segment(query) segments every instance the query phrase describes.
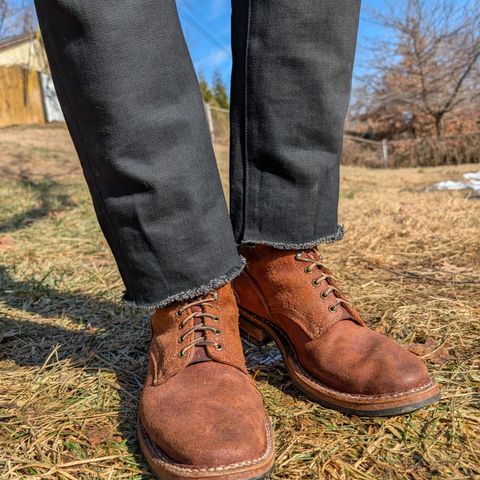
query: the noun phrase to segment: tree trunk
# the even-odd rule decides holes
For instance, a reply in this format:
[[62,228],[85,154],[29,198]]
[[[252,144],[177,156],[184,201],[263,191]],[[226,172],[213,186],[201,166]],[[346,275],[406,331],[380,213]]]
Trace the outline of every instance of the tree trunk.
[[439,114],[434,117],[435,119],[435,129],[436,135],[437,137],[441,137],[443,134],[443,114]]

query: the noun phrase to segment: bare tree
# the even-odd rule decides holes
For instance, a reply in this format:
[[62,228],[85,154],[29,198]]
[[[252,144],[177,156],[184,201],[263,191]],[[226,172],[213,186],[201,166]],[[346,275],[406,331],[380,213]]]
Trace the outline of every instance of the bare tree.
[[25,33],[32,33],[35,29],[35,15],[33,5],[27,0],[17,1],[19,0],[0,0],[0,38],[4,38],[10,36]]
[[0,0],[0,39],[3,35],[3,32],[5,24],[9,14],[9,4],[8,0]]
[[429,124],[437,136],[444,134],[444,116],[480,100],[480,14],[480,0],[407,0],[403,2],[387,0],[381,11],[371,11],[371,20],[382,28],[386,33],[383,39],[377,40],[370,51],[367,73],[360,81],[357,95],[358,103],[354,112],[377,116],[378,120],[383,120],[399,131],[415,124]]

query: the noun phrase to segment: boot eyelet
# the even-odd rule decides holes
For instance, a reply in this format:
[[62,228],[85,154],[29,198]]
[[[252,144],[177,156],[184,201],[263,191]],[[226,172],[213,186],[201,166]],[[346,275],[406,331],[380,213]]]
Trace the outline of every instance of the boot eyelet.
[[175,314],[177,317],[181,317],[183,312],[181,310],[177,310],[175,313]]
[[217,316],[214,316],[212,317],[213,321],[217,322],[221,319]]
[[212,297],[215,301],[216,300],[220,297],[219,296],[218,292],[214,292],[213,294],[212,292]]
[[329,309],[329,311],[333,313],[337,311],[337,307],[334,305],[330,305],[328,309]]
[[178,338],[178,343],[182,343],[184,342],[184,338],[183,335]]
[[305,272],[305,273],[309,274],[313,272],[313,268],[312,270],[311,266],[307,266],[307,268],[306,266],[304,270]]
[[181,358],[185,357],[185,352],[182,348],[178,354],[179,357]]
[[216,335],[220,335],[222,333],[221,330],[222,329],[216,329],[215,332]]
[[297,253],[295,256],[296,261],[297,260],[300,260],[302,258],[301,253]]
[[181,330],[183,329],[185,325],[182,323],[181,322],[178,326],[178,329]]
[[224,347],[220,344],[216,344],[215,347],[218,351],[221,351],[223,348]]
[[326,294],[326,291],[324,291],[321,293],[321,297],[322,299],[326,299],[328,298],[328,294]]
[[320,285],[320,283],[322,282],[318,281],[318,279],[314,279],[312,282],[312,285],[316,287]]

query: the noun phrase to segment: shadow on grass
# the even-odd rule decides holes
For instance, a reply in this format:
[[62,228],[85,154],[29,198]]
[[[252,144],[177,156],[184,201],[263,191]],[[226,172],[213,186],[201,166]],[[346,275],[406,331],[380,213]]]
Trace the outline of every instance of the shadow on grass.
[[[120,402],[119,415],[119,429],[129,453],[147,473],[148,469],[137,447],[136,432],[137,401],[146,369],[146,353],[150,332],[145,318],[128,308],[115,303],[81,294],[62,292],[45,286],[40,282],[33,280],[25,282],[15,281],[4,267],[0,266],[0,301],[18,311],[28,312],[42,317],[47,320],[60,318],[73,321],[84,328],[78,330],[63,328],[54,324],[23,320],[18,320],[11,317],[0,317],[0,332],[9,332],[9,338],[2,343],[0,353],[0,360],[12,359],[18,366],[41,367],[53,349],[57,347],[59,361],[69,358],[73,367],[80,369],[107,371],[115,374]],[[146,473],[142,478],[153,478]]]
[[69,195],[64,192],[64,185],[56,181],[50,179],[46,179],[35,181],[27,178],[23,178],[18,182],[21,187],[34,193],[37,200],[34,206],[27,210],[14,215],[6,221],[0,222],[0,233],[10,232],[13,230],[18,230],[27,227],[37,221],[47,217],[55,210],[63,210],[67,208],[75,206],[75,202],[72,201]]

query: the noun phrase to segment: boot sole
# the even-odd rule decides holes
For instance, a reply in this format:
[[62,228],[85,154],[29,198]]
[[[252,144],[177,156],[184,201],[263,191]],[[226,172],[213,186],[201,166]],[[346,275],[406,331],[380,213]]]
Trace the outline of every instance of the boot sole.
[[240,306],[240,328],[243,336],[257,345],[268,343],[272,339],[280,350],[289,374],[294,384],[311,399],[325,407],[339,411],[343,413],[364,416],[390,416],[404,414],[411,412],[428,405],[434,403],[440,399],[439,386],[431,379],[424,385],[408,391],[387,395],[361,395],[345,393],[335,390],[320,382],[308,373],[298,361],[295,350],[285,333],[271,322],[247,310]]
[[143,427],[139,418],[138,422],[137,433],[141,451],[155,477],[160,480],[183,480],[187,479],[204,480],[259,480],[268,479],[273,469],[274,455],[274,446],[273,433],[268,419],[266,423],[267,447],[265,452],[257,459],[216,467],[208,467],[196,468],[189,465],[180,464],[172,460],[154,444]]

